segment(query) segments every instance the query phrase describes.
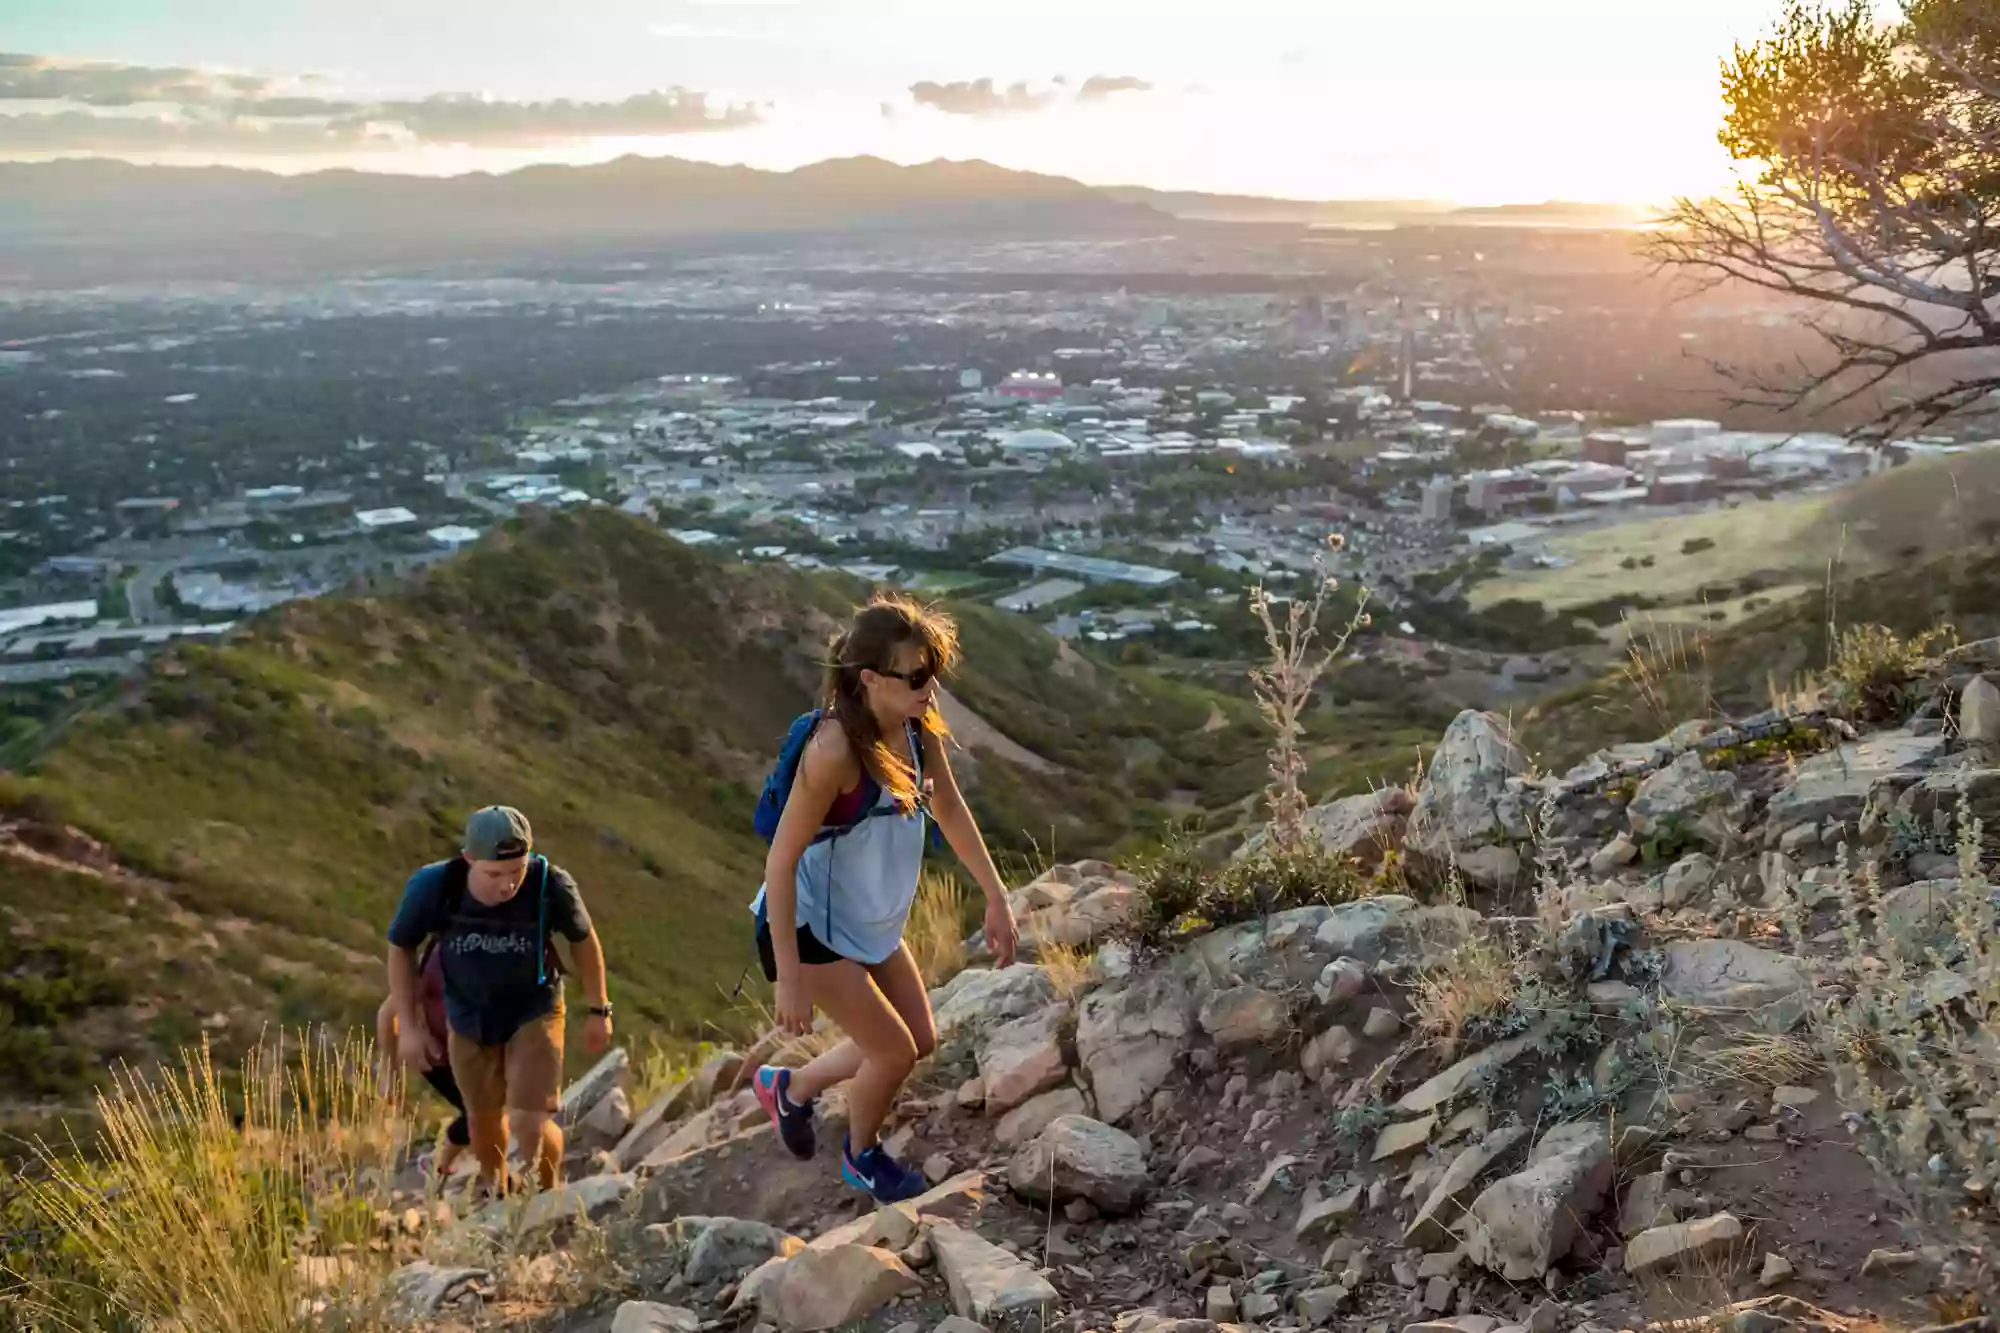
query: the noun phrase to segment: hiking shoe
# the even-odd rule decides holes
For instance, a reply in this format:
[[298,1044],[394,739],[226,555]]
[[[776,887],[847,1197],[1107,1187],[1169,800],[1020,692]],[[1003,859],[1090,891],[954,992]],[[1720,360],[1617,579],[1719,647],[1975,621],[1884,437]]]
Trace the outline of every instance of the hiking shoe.
[[869,1194],[880,1204],[889,1204],[914,1198],[927,1192],[930,1186],[922,1174],[903,1167],[878,1143],[857,1155],[844,1143],[841,1175],[846,1183]]
[[810,1160],[815,1154],[814,1104],[810,1102],[803,1106],[792,1103],[787,1095],[792,1070],[762,1065],[756,1072],[753,1081],[754,1094],[770,1119],[778,1138],[792,1155],[801,1160]]

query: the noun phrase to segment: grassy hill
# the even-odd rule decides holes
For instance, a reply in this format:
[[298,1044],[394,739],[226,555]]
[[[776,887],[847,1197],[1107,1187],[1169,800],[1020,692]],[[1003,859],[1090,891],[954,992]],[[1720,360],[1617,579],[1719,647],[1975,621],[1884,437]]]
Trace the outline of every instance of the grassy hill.
[[1519,718],[1523,738],[1540,765],[1557,771],[1610,744],[1658,737],[1681,721],[1702,716],[1742,717],[1789,702],[1800,689],[1837,667],[1834,637],[1861,626],[1882,626],[1904,640],[1947,629],[1960,643],[2000,635],[2000,549],[1967,547],[1936,559],[1912,561],[1835,583],[1830,598],[1826,587],[1773,606],[1739,624],[1712,628],[1638,615],[1631,617],[1632,641],[1624,668],[1546,698]]
[[[451,851],[467,809],[498,800],[526,810],[547,853],[575,872],[603,933],[625,1028],[690,1038],[732,1019],[731,992],[751,960],[746,905],[760,877],[763,846],[748,829],[752,797],[788,721],[811,702],[825,636],[865,588],[776,566],[725,566],[621,515],[595,511],[521,521],[409,585],[294,604],[262,617],[224,646],[178,648],[118,697],[63,723],[0,793],[13,844],[0,837],[0,978],[0,1081],[34,1095],[71,1092],[101,1054],[146,1057],[207,1031],[223,1046],[252,1040],[266,1024],[365,1020],[382,994],[381,933],[408,872]],[[1262,734],[1246,702],[1080,657],[1025,621],[972,605],[952,606],[962,623],[967,665],[952,690],[986,736],[956,761],[992,843],[1017,866],[1051,847],[1063,858],[1112,853],[1170,817],[1169,799],[1215,808],[1240,800],[1262,784]],[[103,842],[97,849],[59,832],[68,824]],[[60,995],[27,994],[41,977]]]

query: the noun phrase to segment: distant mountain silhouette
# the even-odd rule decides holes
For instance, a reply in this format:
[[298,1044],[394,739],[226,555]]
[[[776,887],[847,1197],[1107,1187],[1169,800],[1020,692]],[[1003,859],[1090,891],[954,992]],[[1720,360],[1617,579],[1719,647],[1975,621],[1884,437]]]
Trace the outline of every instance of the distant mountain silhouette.
[[907,167],[873,157],[834,159],[783,172],[665,158],[628,157],[593,166],[534,166],[511,172],[434,177],[335,170],[288,176],[258,170],[141,166],[112,160],[67,159],[41,164],[0,163],[0,282],[58,287],[109,281],[292,278],[454,261],[487,262],[514,256],[641,250],[664,244],[788,244],[793,237],[887,234],[1072,236],[1153,231],[1180,223],[1251,222],[1279,225],[1617,225],[1632,220],[1602,206],[1559,204],[1465,211],[1434,201],[1303,201],[1122,187],[1098,189],[1068,178],[1006,169],[981,161],[935,161]]
[[1002,169],[986,163],[939,161],[907,167],[868,157],[825,161],[785,173],[675,159],[626,157],[598,166],[533,166],[509,173],[429,177],[334,170],[295,176],[237,169],[153,167],[74,158],[45,164],[0,164],[0,237],[130,234],[137,239],[257,237],[377,237],[404,242],[449,238],[462,241],[633,240],[693,232],[744,232],[984,226],[1083,229],[1144,223],[1152,214],[1143,207],[1110,199],[1073,180]]

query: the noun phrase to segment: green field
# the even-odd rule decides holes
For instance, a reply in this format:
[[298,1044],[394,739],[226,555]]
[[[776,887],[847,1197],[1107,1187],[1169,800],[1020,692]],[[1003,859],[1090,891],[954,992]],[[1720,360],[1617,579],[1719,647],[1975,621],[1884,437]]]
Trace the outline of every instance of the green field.
[[1790,588],[1823,583],[1827,562],[1840,550],[1841,534],[1827,495],[1813,495],[1770,501],[1743,501],[1734,507],[1695,514],[1642,519],[1554,536],[1538,549],[1574,562],[1562,568],[1525,571],[1509,569],[1472,587],[1467,599],[1476,610],[1510,599],[1537,601],[1558,612],[1615,598],[1642,597],[1670,604],[1693,603],[1702,589],[1733,589],[1753,574]]

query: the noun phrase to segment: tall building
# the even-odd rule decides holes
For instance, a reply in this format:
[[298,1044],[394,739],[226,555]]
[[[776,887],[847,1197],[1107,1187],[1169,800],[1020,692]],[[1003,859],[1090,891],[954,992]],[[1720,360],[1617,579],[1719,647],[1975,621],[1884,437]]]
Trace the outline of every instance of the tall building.
[[1426,523],[1449,524],[1453,516],[1453,505],[1456,488],[1454,479],[1449,475],[1438,475],[1430,479],[1423,487],[1421,493],[1421,517]]

